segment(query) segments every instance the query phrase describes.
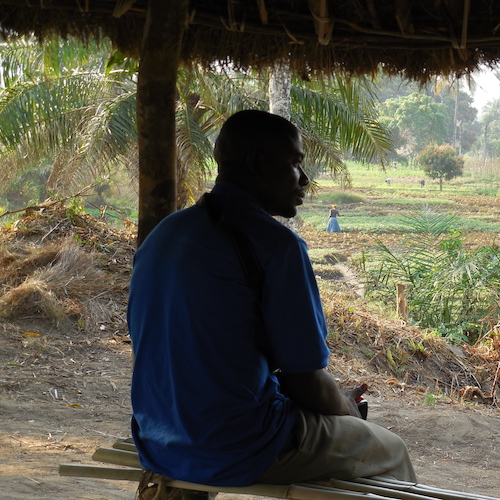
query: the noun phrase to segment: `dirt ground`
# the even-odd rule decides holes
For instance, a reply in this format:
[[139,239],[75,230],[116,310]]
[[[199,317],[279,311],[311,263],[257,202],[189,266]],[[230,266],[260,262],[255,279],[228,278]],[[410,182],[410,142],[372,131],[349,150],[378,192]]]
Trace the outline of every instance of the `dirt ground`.
[[[111,500],[134,500],[136,487],[133,483],[58,476],[58,466],[62,463],[91,463],[91,455],[97,447],[110,447],[117,438],[129,437],[131,352],[126,332],[125,308],[134,242],[127,235],[115,233],[91,221],[57,209],[29,215],[0,234],[0,416],[0,498],[6,500],[36,499]],[[345,388],[362,381],[368,382],[369,419],[401,435],[407,443],[421,482],[442,488],[498,496],[500,481],[500,409],[491,405],[466,403],[460,400],[456,389],[475,380],[490,389],[498,358],[477,358],[472,375],[463,352],[457,357],[452,350],[440,351],[435,344],[423,344],[425,356],[417,359],[408,352],[408,339],[421,340],[416,331],[342,304],[341,298],[328,297],[327,313],[330,328],[342,334],[331,343],[332,351],[340,354],[332,360],[331,368]],[[352,250],[355,236],[363,245],[363,235],[340,235],[335,247],[343,252],[343,243]],[[392,371],[386,360],[389,342],[391,351],[403,365]],[[443,397],[440,390],[448,384],[455,385],[455,396]],[[231,500],[236,495],[219,495],[218,500]],[[66,244],[69,237],[78,243],[78,247]],[[358,358],[348,357],[357,349]]]
[[[46,325],[46,329],[38,329],[39,337],[26,336],[36,330],[34,324],[14,325],[5,323],[0,326],[0,409],[2,420],[0,435],[0,497],[6,500],[36,499],[127,500],[135,497],[135,485],[131,483],[58,476],[59,463],[89,463],[93,451],[100,446],[109,446],[119,437],[128,437],[130,416],[129,385],[131,362],[130,345],[104,329],[99,337],[71,336]],[[421,482],[443,488],[497,496],[500,483],[500,410],[482,405],[469,405],[443,400],[431,405],[423,403],[421,395],[412,388],[388,390],[382,382],[378,388],[373,382],[368,395],[371,420],[401,435],[407,443]],[[223,495],[228,499],[236,495]]]

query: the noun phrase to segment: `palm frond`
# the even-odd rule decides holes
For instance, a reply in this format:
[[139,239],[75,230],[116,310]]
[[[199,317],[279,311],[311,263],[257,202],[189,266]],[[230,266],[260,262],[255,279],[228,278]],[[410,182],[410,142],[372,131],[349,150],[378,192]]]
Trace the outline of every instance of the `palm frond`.
[[373,95],[367,88],[365,84],[347,80],[340,77],[330,82],[316,83],[312,85],[292,85],[291,89],[292,99],[292,113],[293,119],[303,130],[307,130],[312,134],[318,135],[323,141],[332,143],[345,155],[351,155],[357,159],[366,162],[378,161],[384,164],[391,146],[391,139],[389,133],[377,120],[377,114]]

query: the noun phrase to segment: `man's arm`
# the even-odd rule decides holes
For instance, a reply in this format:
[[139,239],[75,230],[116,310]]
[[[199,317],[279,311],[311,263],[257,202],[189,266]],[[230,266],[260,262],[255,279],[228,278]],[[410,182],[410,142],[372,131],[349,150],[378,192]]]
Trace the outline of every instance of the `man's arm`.
[[346,395],[341,392],[332,376],[324,369],[302,373],[281,373],[279,376],[282,392],[296,402],[301,407],[312,412],[328,415],[350,415],[360,417],[359,411],[355,402],[355,398],[360,396],[366,389],[361,387],[353,390]]

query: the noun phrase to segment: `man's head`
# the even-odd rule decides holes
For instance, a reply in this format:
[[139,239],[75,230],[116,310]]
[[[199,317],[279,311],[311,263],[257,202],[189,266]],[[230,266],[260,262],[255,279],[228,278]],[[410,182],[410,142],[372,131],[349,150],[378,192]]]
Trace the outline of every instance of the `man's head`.
[[214,155],[219,167],[218,181],[228,181],[236,184],[253,194],[261,203],[264,209],[272,215],[280,215],[288,218],[296,215],[296,206],[302,204],[305,193],[304,188],[310,182],[302,167],[303,154],[301,137],[297,128],[287,120],[277,115],[255,110],[246,110],[232,115],[223,126],[215,145]]

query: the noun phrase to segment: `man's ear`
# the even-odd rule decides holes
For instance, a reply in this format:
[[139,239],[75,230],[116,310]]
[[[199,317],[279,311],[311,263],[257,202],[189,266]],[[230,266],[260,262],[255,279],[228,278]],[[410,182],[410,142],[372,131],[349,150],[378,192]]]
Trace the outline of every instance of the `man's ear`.
[[259,157],[257,151],[250,151],[247,155],[246,160],[248,169],[252,174],[260,177],[261,173]]

